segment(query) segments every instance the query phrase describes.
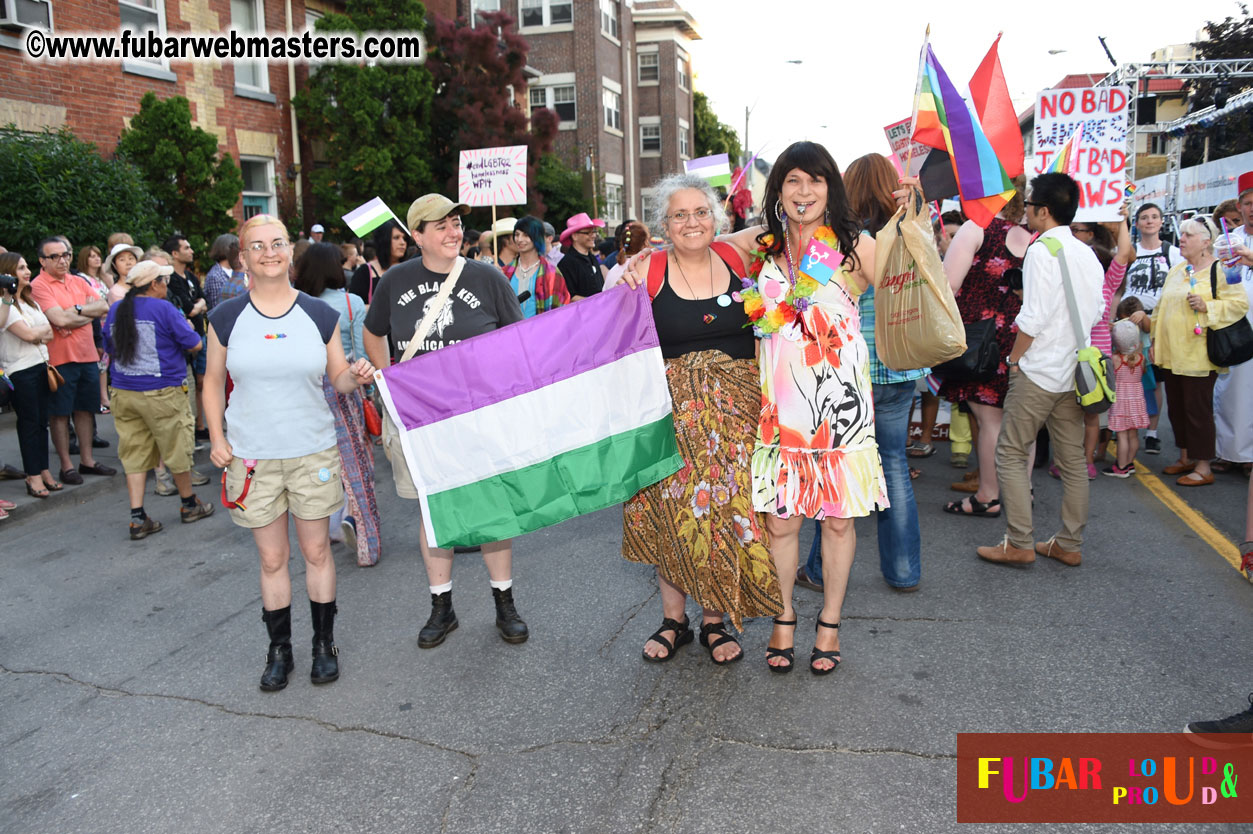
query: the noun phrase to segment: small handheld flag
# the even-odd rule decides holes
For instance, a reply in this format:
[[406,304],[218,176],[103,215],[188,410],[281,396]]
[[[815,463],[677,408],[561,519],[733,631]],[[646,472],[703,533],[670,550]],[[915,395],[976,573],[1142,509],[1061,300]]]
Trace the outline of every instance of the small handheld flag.
[[378,196],[341,217],[357,237],[364,238],[380,226],[390,219],[396,220],[403,230],[404,226],[386,204]]
[[686,173],[697,175],[707,180],[711,186],[722,186],[729,187],[731,183],[731,168],[728,154],[723,153],[685,161],[685,169]]
[[1065,143],[1057,152],[1047,168],[1046,173],[1062,173],[1074,176],[1079,170],[1079,153],[1083,135],[1083,123],[1080,123],[1075,129]]
[[844,258],[841,253],[816,239],[810,242],[801,263],[801,271],[821,284],[827,284]]

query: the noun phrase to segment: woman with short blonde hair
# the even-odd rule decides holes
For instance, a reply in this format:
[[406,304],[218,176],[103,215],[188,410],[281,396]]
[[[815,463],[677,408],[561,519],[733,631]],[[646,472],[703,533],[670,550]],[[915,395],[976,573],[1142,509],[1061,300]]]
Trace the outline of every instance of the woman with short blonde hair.
[[[291,593],[288,515],[292,515],[305,563],[314,634],[310,679],[314,684],[333,682],[340,675],[332,628],[337,610],[335,568],[330,552],[328,518],[344,503],[334,420],[323,394],[322,378],[329,377],[336,391],[348,393],[369,382],[375,370],[365,358],[348,365],[339,331],[339,314],[326,303],[295,290],[288,281],[292,250],[284,223],[270,215],[256,215],[242,225],[239,235],[244,264],[251,280],[249,292],[220,303],[210,314],[204,404],[213,464],[226,469],[223,480],[224,501],[237,525],[251,529],[260,555],[263,616],[271,642],[260,686],[263,691],[283,690],[294,665],[291,646]],[[233,385],[229,408],[225,402],[225,380],[229,372]]]

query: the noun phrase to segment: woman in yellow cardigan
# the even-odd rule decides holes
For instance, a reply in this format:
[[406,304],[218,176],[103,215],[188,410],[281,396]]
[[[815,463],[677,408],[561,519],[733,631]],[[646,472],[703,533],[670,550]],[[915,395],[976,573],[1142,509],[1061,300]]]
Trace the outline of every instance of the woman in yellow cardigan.
[[[1155,364],[1163,370],[1168,413],[1180,454],[1177,462],[1163,469],[1163,474],[1178,475],[1177,483],[1183,486],[1201,486],[1214,483],[1209,461],[1215,456],[1215,428],[1213,410],[1213,390],[1217,374],[1227,372],[1208,361],[1206,334],[1208,328],[1221,328],[1236,322],[1248,312],[1248,297],[1241,286],[1227,284],[1224,272],[1215,258],[1213,246],[1219,232],[1207,218],[1197,217],[1181,224],[1179,246],[1183,261],[1175,265],[1168,274],[1157,306],[1152,316],[1152,335]],[[1211,289],[1211,272],[1216,275],[1217,296]]]

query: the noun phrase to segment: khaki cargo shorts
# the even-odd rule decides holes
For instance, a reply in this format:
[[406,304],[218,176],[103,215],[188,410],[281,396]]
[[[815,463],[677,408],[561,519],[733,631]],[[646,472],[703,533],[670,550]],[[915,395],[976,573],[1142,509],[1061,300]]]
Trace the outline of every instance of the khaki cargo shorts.
[[399,431],[393,422],[388,412],[383,410],[383,432],[382,436],[384,453],[391,465],[397,495],[402,498],[413,499],[418,499],[419,495],[411,476],[405,458]]
[[192,468],[194,444],[194,419],[185,389],[180,385],[150,391],[131,391],[110,387],[111,410],[118,435],[119,456],[124,472],[132,475],[152,470],[161,459],[172,474],[186,472]]
[[[341,476],[341,466],[337,446],[298,458],[258,460],[248,493],[243,500],[244,508],[232,508],[229,513],[236,525],[251,529],[267,526],[287,511],[300,520],[315,520],[329,517],[344,504]],[[228,499],[238,502],[245,485],[247,469],[243,459],[235,457],[226,469],[226,490]]]

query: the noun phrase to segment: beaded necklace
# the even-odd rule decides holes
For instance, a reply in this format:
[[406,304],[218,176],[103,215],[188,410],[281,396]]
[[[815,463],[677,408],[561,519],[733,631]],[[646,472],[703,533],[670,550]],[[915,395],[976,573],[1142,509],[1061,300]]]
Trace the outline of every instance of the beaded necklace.
[[[797,321],[810,305],[810,297],[821,287],[820,283],[798,268],[793,257],[785,221],[784,227],[785,255],[787,262],[790,284],[785,295],[777,280],[768,279],[765,288],[761,287],[760,276],[766,257],[766,251],[773,242],[773,235],[767,235],[762,242],[762,247],[755,252],[749,268],[749,277],[742,280],[742,289],[739,295],[743,302],[755,335],[760,338],[776,333],[784,327]],[[813,238],[838,251],[839,243],[833,230],[828,225],[822,225],[815,231]],[[769,297],[776,298],[782,295],[774,309],[767,312],[763,292]]]

